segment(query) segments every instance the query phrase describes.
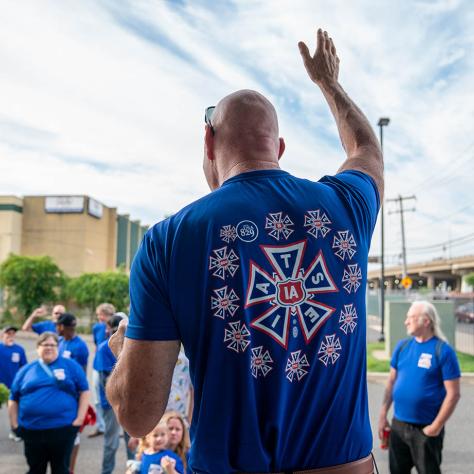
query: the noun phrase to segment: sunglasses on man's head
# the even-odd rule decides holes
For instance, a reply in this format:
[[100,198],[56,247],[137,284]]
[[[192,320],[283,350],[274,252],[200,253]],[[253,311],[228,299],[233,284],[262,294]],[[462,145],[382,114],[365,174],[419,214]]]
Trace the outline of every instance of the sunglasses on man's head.
[[205,109],[205,122],[210,128],[213,135],[215,134],[214,128],[211,121],[215,108],[215,106],[210,106]]

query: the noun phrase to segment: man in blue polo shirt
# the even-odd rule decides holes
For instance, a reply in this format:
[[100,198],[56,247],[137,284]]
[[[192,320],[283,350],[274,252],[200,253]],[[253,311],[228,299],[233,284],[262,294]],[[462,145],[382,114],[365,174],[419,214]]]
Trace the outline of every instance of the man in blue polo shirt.
[[59,340],[59,355],[63,357],[73,359],[83,368],[84,372],[87,372],[87,365],[89,353],[87,345],[83,339],[76,334],[76,327],[77,321],[75,316],[70,313],[63,313],[58,319],[56,323],[57,331],[60,337]]
[[44,332],[56,332],[56,322],[61,314],[65,313],[67,311],[63,305],[55,305],[52,311],[51,318],[38,322],[34,322],[39,318],[44,318],[47,316],[47,312],[44,306],[35,309],[25,322],[22,327],[22,331],[32,331],[38,334],[42,334]]
[[392,421],[389,443],[390,474],[409,474],[414,465],[420,474],[436,474],[441,473],[442,450],[445,424],[453,412],[460,397],[460,370],[456,354],[447,342],[440,328],[439,317],[434,306],[426,301],[419,301],[412,304],[407,314],[405,324],[410,338],[400,341],[395,348],[391,362],[391,369],[385,393],[379,420],[379,437],[382,438],[384,430],[390,426],[387,419],[387,414],[393,399],[394,405],[394,417]]
[[293,176],[278,167],[286,145],[279,135],[277,113],[269,101],[257,92],[245,90],[231,94],[206,111],[204,173],[213,192],[148,230],[133,263],[130,282],[131,314],[124,340],[124,323],[109,343],[120,356],[108,384],[108,398],[122,425],[135,437],[151,432],[165,409],[171,378],[182,341],[189,363],[196,401],[191,428],[192,446],[188,464],[194,473],[274,472],[313,471],[318,468],[331,468],[331,473],[373,473],[372,439],[368,413],[366,374],[366,320],[365,293],[368,252],[383,189],[383,165],[379,144],[367,119],[338,84],[339,61],[333,42],[324,31],[318,30],[316,54],[311,56],[305,43],[298,44],[309,77],[320,87],[334,116],[347,157],[337,173],[315,182]]
[[13,326],[6,326],[2,332],[2,339],[0,343],[0,382],[10,388],[14,378],[19,369],[27,363],[25,351],[22,346],[15,343],[15,337],[17,330],[17,328]]

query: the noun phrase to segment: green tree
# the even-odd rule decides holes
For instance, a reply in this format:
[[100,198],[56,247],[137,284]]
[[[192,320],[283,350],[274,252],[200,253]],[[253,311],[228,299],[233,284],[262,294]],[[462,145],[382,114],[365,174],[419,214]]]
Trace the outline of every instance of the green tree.
[[0,266],[0,287],[5,288],[8,294],[7,305],[9,307],[16,306],[22,315],[29,315],[33,309],[44,303],[51,303],[56,301],[65,281],[65,277],[63,273],[60,269],[49,256],[22,256],[11,254]]
[[474,287],[474,273],[470,273],[472,274],[468,274],[465,278],[466,281],[469,285]]
[[69,297],[75,300],[78,305],[89,309],[91,316],[91,323],[96,307],[100,304],[105,302],[112,303],[118,311],[127,311],[129,303],[129,278],[126,273],[118,271],[111,271],[99,273],[85,273],[78,277],[70,279],[68,286],[67,293]]

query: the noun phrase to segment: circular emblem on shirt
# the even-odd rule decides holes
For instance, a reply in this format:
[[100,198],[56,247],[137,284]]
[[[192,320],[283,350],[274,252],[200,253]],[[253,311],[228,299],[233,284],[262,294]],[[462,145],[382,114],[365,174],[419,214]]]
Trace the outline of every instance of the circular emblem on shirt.
[[254,222],[247,220],[243,220],[237,224],[236,229],[237,235],[239,239],[245,242],[251,242],[255,240],[258,236],[258,228]]

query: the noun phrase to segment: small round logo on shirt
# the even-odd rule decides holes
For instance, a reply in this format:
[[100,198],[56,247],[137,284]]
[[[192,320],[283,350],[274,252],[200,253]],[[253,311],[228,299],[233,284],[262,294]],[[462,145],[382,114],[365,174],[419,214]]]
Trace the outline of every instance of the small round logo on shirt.
[[65,380],[66,376],[64,369],[60,368],[59,369],[55,369],[53,370],[54,376],[55,376],[57,380]]
[[254,222],[247,220],[243,220],[237,224],[236,229],[237,235],[239,239],[245,242],[253,242],[258,236],[258,228]]

